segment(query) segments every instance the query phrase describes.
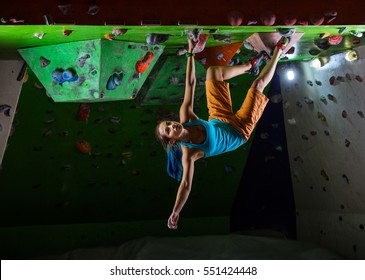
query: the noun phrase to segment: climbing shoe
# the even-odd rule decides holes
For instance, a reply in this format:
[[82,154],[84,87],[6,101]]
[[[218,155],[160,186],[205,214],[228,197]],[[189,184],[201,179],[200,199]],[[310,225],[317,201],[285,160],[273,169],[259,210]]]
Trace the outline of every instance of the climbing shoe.
[[251,64],[252,65],[250,71],[249,69],[248,74],[251,74],[257,76],[259,73],[259,69],[263,62],[265,61],[265,63],[270,59],[269,55],[264,50],[260,52],[255,56],[249,59],[249,61]]
[[277,42],[276,46],[282,50],[284,50],[288,45],[290,41],[290,37],[286,37],[284,36]]
[[296,30],[295,28],[277,28],[276,31],[281,35],[279,36],[288,37],[293,36]]

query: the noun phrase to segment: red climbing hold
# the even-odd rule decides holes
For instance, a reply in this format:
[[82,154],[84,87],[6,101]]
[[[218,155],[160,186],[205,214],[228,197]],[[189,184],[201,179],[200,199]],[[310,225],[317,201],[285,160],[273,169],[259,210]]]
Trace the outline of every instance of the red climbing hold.
[[136,62],[135,68],[137,72],[138,73],[142,73],[146,71],[149,67],[150,64],[154,57],[154,56],[153,52],[150,52],[150,51],[146,53],[141,59]]
[[334,35],[330,36],[328,40],[329,44],[333,45],[337,45],[341,43],[342,39],[342,36],[340,35]]
[[239,26],[241,25],[243,20],[243,16],[241,12],[237,11],[231,11],[228,15],[227,17],[228,21],[231,26]]
[[316,26],[321,25],[324,21],[324,16],[320,14],[315,14],[311,15],[309,20],[311,24],[316,25]]
[[82,103],[80,106],[77,116],[78,116],[78,120],[83,121],[87,121],[89,119],[90,113],[90,108],[89,104],[85,103]]
[[266,26],[271,26],[275,24],[276,19],[276,15],[271,11],[265,11],[260,15],[260,19],[262,23]]
[[285,25],[290,26],[295,25],[297,21],[297,17],[294,15],[287,15],[286,17],[285,15],[284,23]]
[[198,38],[198,42],[194,48],[193,51],[193,53],[199,53],[203,51],[205,47],[207,41],[209,37],[209,34],[200,34]]

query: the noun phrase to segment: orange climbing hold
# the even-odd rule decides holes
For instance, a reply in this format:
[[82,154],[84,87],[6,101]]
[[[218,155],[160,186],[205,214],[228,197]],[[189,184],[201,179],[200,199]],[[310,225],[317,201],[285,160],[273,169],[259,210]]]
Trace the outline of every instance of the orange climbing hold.
[[198,62],[199,62],[207,69],[211,66],[226,66],[237,52],[239,50],[243,43],[239,42],[240,43],[235,43],[222,45],[213,47],[206,48],[201,52],[196,54],[195,57]]
[[115,38],[113,34],[106,34],[104,35],[105,39],[107,39],[111,41],[115,39]]
[[154,56],[153,52],[150,51],[146,53],[141,59],[136,62],[135,69],[137,72],[138,73],[142,73],[146,71],[149,67],[150,64],[154,57]]
[[87,141],[83,140],[79,140],[75,142],[75,146],[77,150],[81,153],[86,154],[90,154],[91,152],[91,146]]
[[63,35],[65,36],[69,36],[72,32],[72,30],[68,30],[67,29],[63,30]]

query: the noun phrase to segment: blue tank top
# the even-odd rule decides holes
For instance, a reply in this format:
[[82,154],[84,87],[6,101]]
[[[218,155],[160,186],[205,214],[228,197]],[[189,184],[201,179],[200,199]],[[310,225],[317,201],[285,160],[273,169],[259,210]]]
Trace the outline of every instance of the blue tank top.
[[181,142],[181,145],[191,148],[195,148],[204,152],[204,157],[209,157],[221,154],[227,152],[232,151],[236,149],[245,143],[245,138],[231,125],[222,121],[215,119],[211,119],[209,122],[201,119],[198,119],[193,121],[182,124],[187,127],[197,125],[203,125],[206,131],[206,138],[204,142],[200,144],[193,144],[185,142]]

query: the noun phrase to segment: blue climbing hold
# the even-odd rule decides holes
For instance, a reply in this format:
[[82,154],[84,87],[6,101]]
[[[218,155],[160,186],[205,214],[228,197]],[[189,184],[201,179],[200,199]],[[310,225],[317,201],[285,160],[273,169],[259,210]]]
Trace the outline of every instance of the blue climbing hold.
[[113,73],[109,78],[107,82],[106,88],[109,90],[113,90],[117,88],[120,84],[121,85],[124,75],[121,71],[120,73]]
[[56,70],[52,72],[52,79],[58,83],[61,84],[65,81],[63,78],[63,69],[56,69]]
[[77,80],[78,78],[78,76],[75,70],[71,68],[68,69],[64,71],[63,70],[62,76],[63,80],[69,82],[73,82]]

